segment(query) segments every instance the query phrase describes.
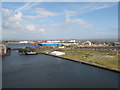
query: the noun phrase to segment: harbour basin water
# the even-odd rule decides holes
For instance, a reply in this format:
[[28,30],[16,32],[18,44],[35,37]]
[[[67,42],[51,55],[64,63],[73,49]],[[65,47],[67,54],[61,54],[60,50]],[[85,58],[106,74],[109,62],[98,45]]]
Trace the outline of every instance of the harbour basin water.
[[[2,58],[3,74],[3,80],[2,82],[3,88],[117,88],[118,86],[118,75],[119,73],[106,70],[83,64],[74,62],[67,60],[59,58],[46,55],[42,54],[32,55],[19,55],[17,50],[12,50],[10,56],[5,56]],[[9,45],[9,47],[15,48],[19,46],[17,45]],[[19,45],[22,47],[25,45]],[[27,46],[26,44],[25,46]]]

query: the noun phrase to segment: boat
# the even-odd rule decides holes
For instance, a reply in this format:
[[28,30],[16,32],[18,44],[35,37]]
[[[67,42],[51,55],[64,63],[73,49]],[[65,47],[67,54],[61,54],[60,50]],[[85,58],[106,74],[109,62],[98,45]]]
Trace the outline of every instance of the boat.
[[38,53],[34,52],[26,52],[26,55],[36,55]]

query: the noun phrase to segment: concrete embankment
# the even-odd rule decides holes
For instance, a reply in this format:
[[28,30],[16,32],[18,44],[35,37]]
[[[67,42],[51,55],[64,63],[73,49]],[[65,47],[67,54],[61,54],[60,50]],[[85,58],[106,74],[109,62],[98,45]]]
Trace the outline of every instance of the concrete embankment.
[[108,68],[99,66],[97,64],[84,61],[80,60],[79,61],[77,60],[67,58],[60,56],[53,55],[44,53],[39,53],[42,54],[47,55],[59,58],[72,61],[75,62],[84,64],[92,66],[103,69],[108,70],[115,72],[116,72],[120,73],[120,71]]

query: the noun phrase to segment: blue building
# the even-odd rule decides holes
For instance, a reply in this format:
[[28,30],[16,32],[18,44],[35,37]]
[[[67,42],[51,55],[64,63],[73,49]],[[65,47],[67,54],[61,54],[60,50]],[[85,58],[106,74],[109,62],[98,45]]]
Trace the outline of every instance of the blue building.
[[60,44],[52,43],[42,43],[37,45],[41,46],[60,46]]

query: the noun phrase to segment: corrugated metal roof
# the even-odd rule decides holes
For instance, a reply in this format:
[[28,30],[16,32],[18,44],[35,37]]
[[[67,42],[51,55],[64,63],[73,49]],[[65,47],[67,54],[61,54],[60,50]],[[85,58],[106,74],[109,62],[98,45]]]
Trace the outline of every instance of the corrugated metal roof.
[[50,46],[59,45],[61,44],[53,43],[42,43],[37,45],[44,46]]

